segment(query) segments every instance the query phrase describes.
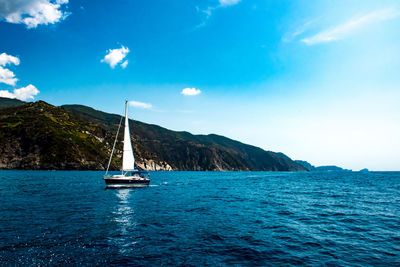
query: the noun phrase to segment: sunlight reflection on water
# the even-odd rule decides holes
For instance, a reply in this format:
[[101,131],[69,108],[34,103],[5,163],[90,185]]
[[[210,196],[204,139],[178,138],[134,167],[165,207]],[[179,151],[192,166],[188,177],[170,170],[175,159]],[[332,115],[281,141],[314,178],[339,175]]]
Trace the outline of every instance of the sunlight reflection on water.
[[115,215],[114,220],[118,224],[119,234],[111,239],[112,244],[117,246],[121,255],[129,255],[133,249],[132,245],[136,244],[136,241],[131,241],[130,233],[136,228],[137,222],[135,219],[135,214],[134,209],[130,206],[131,202],[129,200],[131,196],[133,189],[120,189],[116,190],[115,194],[119,200],[118,204],[115,211],[112,213]]

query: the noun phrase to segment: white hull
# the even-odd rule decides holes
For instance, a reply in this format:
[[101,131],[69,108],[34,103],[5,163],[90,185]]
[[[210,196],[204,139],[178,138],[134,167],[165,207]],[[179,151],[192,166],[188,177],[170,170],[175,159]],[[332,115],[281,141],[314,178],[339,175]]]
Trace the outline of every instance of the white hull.
[[146,184],[106,184],[106,187],[109,188],[140,188],[147,187],[150,185]]
[[144,187],[149,185],[150,181],[150,179],[139,175],[126,176],[122,175],[115,175],[111,176],[105,176],[104,179],[106,183],[107,187],[113,188],[130,187]]

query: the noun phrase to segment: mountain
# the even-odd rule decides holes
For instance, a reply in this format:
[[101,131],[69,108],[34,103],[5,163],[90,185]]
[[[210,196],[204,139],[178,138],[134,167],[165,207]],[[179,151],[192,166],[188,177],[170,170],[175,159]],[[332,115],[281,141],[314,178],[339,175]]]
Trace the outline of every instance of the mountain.
[[6,98],[2,97],[0,97],[0,109],[9,108],[7,107],[19,106],[25,104],[25,102],[15,99]]
[[[54,106],[42,101],[0,109],[0,168],[7,169],[67,169],[102,170],[106,168],[114,139],[121,117],[117,115],[103,112],[81,105],[66,105],[59,107]],[[172,131],[156,125],[130,120],[131,134],[136,161],[139,168],[150,170],[257,170],[268,171],[305,171],[304,167],[293,161],[284,154],[268,151],[221,136],[212,134],[208,135],[193,135],[187,132]],[[111,167],[116,170],[120,168],[122,151],[122,142],[118,142]],[[122,131],[118,139],[122,140]]]
[[295,162],[304,167],[307,171],[311,171],[315,170],[315,167],[308,162],[307,161],[299,160],[295,160]]
[[[187,132],[182,132],[172,131],[158,126],[130,120],[130,124],[133,134],[132,138],[135,152],[144,161],[150,157],[150,159],[168,163],[175,170],[244,170],[289,171],[306,170],[294,162],[284,154],[267,151],[260,148],[244,144],[225,137],[213,134],[207,135],[193,135]],[[89,107],[78,105],[64,105],[62,107],[92,122],[102,124],[112,128],[114,124],[115,131],[120,119],[119,115],[110,114],[95,110]]]

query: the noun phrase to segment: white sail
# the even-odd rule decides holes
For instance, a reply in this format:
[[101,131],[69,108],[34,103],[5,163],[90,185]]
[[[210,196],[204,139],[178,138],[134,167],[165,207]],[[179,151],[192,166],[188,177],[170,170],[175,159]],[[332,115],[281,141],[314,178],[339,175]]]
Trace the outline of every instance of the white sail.
[[128,112],[128,101],[126,101],[125,118],[124,140],[123,149],[123,162],[122,169],[125,171],[132,171],[135,169],[134,166],[134,162],[135,162],[132,149],[130,133],[129,129]]

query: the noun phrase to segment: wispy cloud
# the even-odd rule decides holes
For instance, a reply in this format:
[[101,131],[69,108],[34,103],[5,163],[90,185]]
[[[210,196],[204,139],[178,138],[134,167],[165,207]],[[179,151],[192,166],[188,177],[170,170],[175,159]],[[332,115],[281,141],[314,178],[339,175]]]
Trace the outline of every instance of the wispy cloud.
[[215,6],[209,6],[205,9],[201,9],[198,7],[196,7],[198,12],[201,12],[203,15],[203,21],[195,27],[196,29],[205,26],[208,20],[212,15],[214,11],[220,8],[231,6],[238,4],[241,0],[219,0],[219,4]]
[[121,67],[124,68],[127,66],[128,62],[126,59],[124,62],[122,62],[127,55],[130,51],[128,47],[121,46],[121,48],[117,49],[111,49],[107,50],[107,54],[105,56],[101,61],[102,62],[104,62],[110,65],[111,68],[116,68],[114,67],[121,63]]
[[198,7],[196,7],[197,11],[202,13],[200,14],[204,15],[202,17],[202,22],[194,27],[197,29],[205,26],[207,22],[211,16],[213,12],[217,7],[212,7],[210,6],[205,9],[201,9]]
[[385,9],[382,9],[360,16],[354,18],[344,23],[329,29],[320,32],[310,37],[304,38],[300,41],[308,45],[311,45],[343,39],[351,33],[364,27],[370,24],[391,19],[397,18],[400,14],[399,10],[389,8]]
[[129,105],[133,107],[145,109],[151,109],[153,106],[151,104],[137,101],[129,101]]
[[179,113],[190,114],[195,112],[192,110],[175,110],[174,112]]
[[220,7],[221,6],[229,6],[234,5],[240,2],[242,0],[219,0]]
[[201,90],[194,88],[184,88],[181,92],[182,95],[191,96],[197,95],[201,93]]
[[313,24],[319,20],[319,18],[315,19],[309,20],[302,24],[300,22],[300,26],[297,25],[286,33],[283,37],[282,40],[284,42],[289,42],[295,39],[299,36],[308,31]]

